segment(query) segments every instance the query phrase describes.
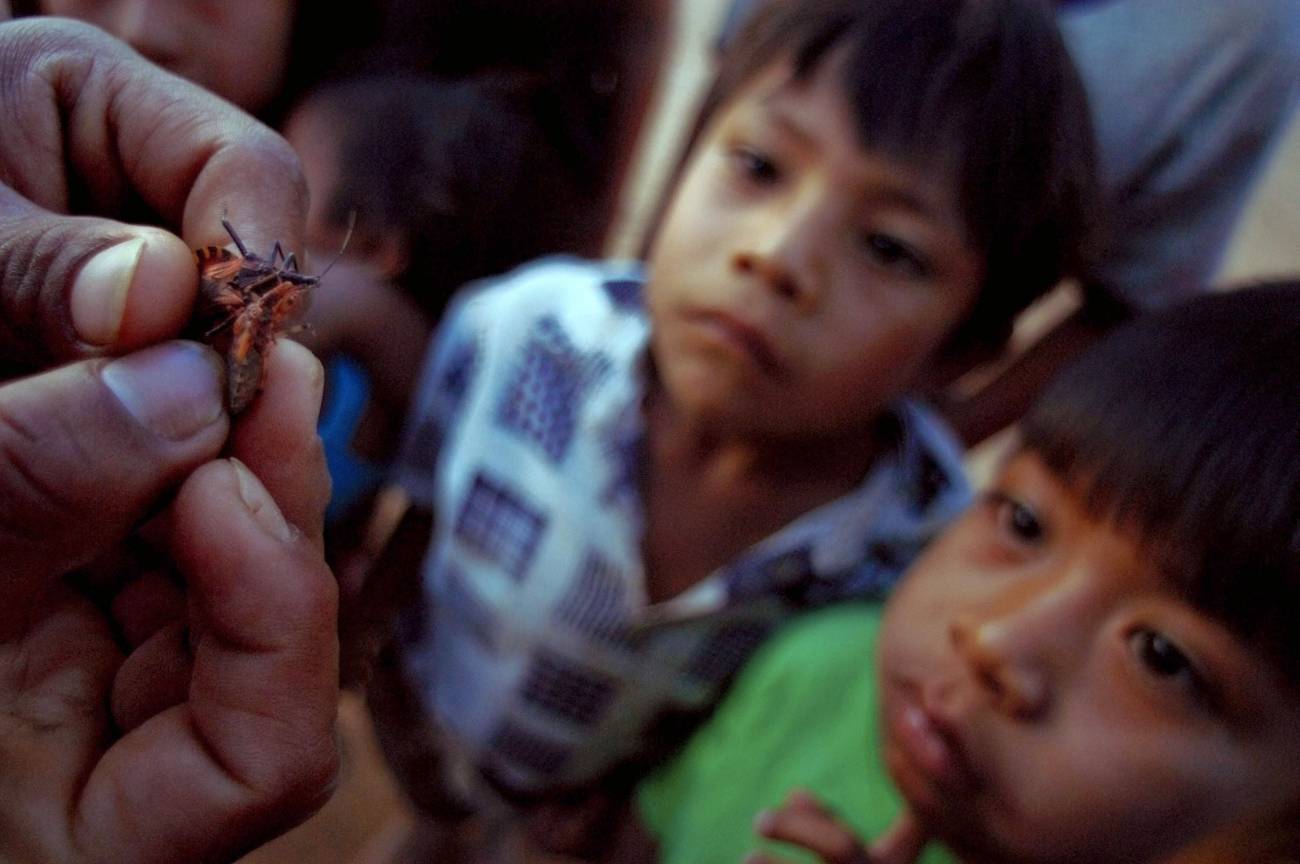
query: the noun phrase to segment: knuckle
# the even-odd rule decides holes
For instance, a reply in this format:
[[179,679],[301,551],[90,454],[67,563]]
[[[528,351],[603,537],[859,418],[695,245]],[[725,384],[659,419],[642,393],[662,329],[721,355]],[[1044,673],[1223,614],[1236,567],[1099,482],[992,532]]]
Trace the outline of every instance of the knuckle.
[[249,763],[243,766],[248,772],[242,775],[236,770],[236,776],[261,798],[276,801],[285,813],[304,818],[319,809],[331,796],[339,780],[341,758],[332,727],[317,729],[315,722],[306,728],[301,717],[290,718],[283,716],[272,718],[269,714],[260,719],[273,721],[278,727],[278,734],[283,736],[274,749],[267,748],[262,764]]
[[304,818],[317,811],[331,798],[339,780],[341,760],[337,747],[332,742],[312,749],[300,762],[298,774],[292,787],[292,796],[300,802],[300,813]]
[[59,18],[19,19],[7,23],[0,36],[0,52],[6,58],[3,68],[15,70],[14,75],[26,75],[31,69],[44,75],[69,63],[84,64],[93,51],[111,50],[114,44],[98,29],[77,19],[58,17]]

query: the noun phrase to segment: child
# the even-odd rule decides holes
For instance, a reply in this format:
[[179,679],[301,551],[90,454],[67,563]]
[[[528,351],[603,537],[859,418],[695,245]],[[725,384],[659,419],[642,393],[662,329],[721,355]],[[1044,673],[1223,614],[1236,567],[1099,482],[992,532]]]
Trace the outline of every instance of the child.
[[[681,755],[640,789],[641,812],[660,844],[659,861],[736,862],[753,843],[752,830],[811,849],[825,861],[909,862],[923,838],[932,836],[963,861],[1096,862],[1296,860],[1300,845],[1300,582],[1300,281],[1200,298],[1124,327],[1084,357],[1050,388],[1020,426],[1021,442],[981,500],[929,548],[884,607],[858,604],[810,615],[775,637],[745,670],[717,712]],[[906,811],[900,826],[869,858],[852,836],[878,836],[899,811],[899,793]],[[937,849],[924,860],[951,860]]]
[[529,184],[542,180],[557,188],[555,197],[540,209],[522,201],[516,210],[520,218],[529,220],[528,237],[549,232],[556,240],[548,252],[564,251],[586,256],[601,254],[607,232],[617,215],[618,198],[653,91],[667,39],[674,0],[539,0],[525,4],[516,0],[385,0],[383,48],[378,60],[444,77],[506,75],[517,80],[520,106],[526,111],[547,166],[536,165]]
[[[1106,224],[1103,241],[1081,291],[1082,308],[1034,341],[1033,348],[973,395],[953,393],[945,413],[968,444],[975,444],[1016,420],[1058,367],[1128,315],[1161,307],[1209,290],[1241,211],[1291,120],[1300,90],[1300,3],[1278,0],[1053,0],[1057,22],[1087,92],[1098,143],[1098,167]],[[755,6],[757,0],[732,0],[719,42],[723,45]]]
[[283,133],[298,152],[311,195],[306,236],[315,261],[327,261],[343,248],[343,257],[314,291],[304,340],[326,359],[328,387],[320,425],[334,484],[329,513],[332,545],[352,545],[348,524],[380,484],[419,370],[409,358],[419,356],[450,295],[466,281],[500,272],[556,247],[556,237],[519,217],[520,209],[563,199],[544,141],[508,81],[493,79],[446,80],[407,73],[359,76],[319,87],[292,109]]
[[[451,308],[429,358],[397,476],[416,505],[389,557],[423,563],[423,603],[405,612],[398,657],[372,695],[379,733],[417,804],[431,811],[448,804],[427,740],[463,756],[472,781],[524,805],[599,788],[618,790],[681,739],[774,626],[806,608],[882,591],[967,497],[957,451],[931,414],[909,397],[940,381],[940,369],[1006,332],[1010,318],[1074,263],[1091,173],[1086,107],[1050,18],[1035,2],[953,0],[809,0],[772,5],[728,54],[717,87],[718,110],[699,142],[656,238],[646,280],[638,267],[551,260],[470,292]],[[380,565],[375,590],[401,582],[401,568]],[[436,514],[433,540],[417,529]],[[419,721],[417,732],[385,713]]]

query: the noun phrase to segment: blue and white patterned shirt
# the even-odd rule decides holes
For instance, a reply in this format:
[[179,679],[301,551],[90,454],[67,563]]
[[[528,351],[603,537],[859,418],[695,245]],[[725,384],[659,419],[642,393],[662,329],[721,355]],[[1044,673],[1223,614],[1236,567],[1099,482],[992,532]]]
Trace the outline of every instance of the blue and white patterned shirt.
[[912,402],[896,406],[897,441],[854,492],[806,513],[679,596],[655,605],[647,601],[640,552],[644,522],[637,483],[648,325],[641,302],[643,279],[640,267],[551,258],[467,291],[447,314],[427,359],[395,478],[419,504],[432,508],[437,520],[422,575],[427,608],[404,636],[404,669],[439,726],[489,774],[518,792],[533,793],[588,783],[619,764],[661,749],[683,729],[682,720],[712,705],[735,672],[773,628],[802,608],[885,592],[928,540],[969,502],[959,448],[930,413]]

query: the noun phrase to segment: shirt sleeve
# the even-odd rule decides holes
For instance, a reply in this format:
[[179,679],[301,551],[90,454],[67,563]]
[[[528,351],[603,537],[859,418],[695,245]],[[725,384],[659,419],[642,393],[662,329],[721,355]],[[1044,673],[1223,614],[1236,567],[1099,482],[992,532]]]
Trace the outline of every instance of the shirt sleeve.
[[456,420],[473,384],[478,366],[483,334],[476,312],[475,291],[469,290],[449,306],[426,351],[421,374],[404,426],[401,442],[390,479],[409,495],[413,504],[432,509],[435,476],[444,441]]

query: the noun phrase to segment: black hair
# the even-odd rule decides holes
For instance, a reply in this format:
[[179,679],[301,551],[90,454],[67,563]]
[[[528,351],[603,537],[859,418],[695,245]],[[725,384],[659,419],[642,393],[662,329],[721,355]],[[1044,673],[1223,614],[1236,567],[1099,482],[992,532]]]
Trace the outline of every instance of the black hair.
[[649,100],[668,32],[665,0],[476,0],[383,0],[382,50],[374,58],[378,68],[399,68],[440,77],[499,76],[514,78],[518,95],[531,117],[546,164],[538,167],[556,174],[555,195],[532,214],[533,223],[553,231],[570,226],[549,251],[595,256],[601,254],[606,234],[617,213],[619,191],[629,168],[637,134]]
[[1300,281],[1280,281],[1199,298],[1161,312],[1140,316],[1099,343],[1051,385],[1021,424],[1023,444],[1080,494],[1092,516],[1113,520],[1151,551],[1192,602],[1253,644],[1263,646],[1294,685],[1300,686],[1300,420]]
[[502,272],[527,259],[571,245],[575,240],[564,233],[581,224],[578,219],[538,221],[538,210],[565,211],[564,177],[525,100],[510,79],[484,75],[458,81],[410,73],[362,75],[319,88],[304,102],[310,110],[324,110],[337,138],[338,178],[327,202],[324,217],[340,230],[355,218],[354,247],[362,249],[381,234],[400,237],[407,254],[406,268],[393,279],[436,319],[450,294],[469,280]]
[[1016,315],[1065,276],[1081,275],[1087,262],[1095,187],[1093,135],[1084,91],[1057,30],[1050,8],[1038,0],[777,0],[761,6],[720,53],[716,78],[704,101],[695,135],[739,90],[779,60],[792,60],[795,80],[806,80],[833,49],[847,48],[842,83],[857,120],[862,145],[922,167],[952,171],[958,182],[958,201],[971,243],[984,254],[984,286],[967,320],[954,335],[953,347],[1002,344]]

